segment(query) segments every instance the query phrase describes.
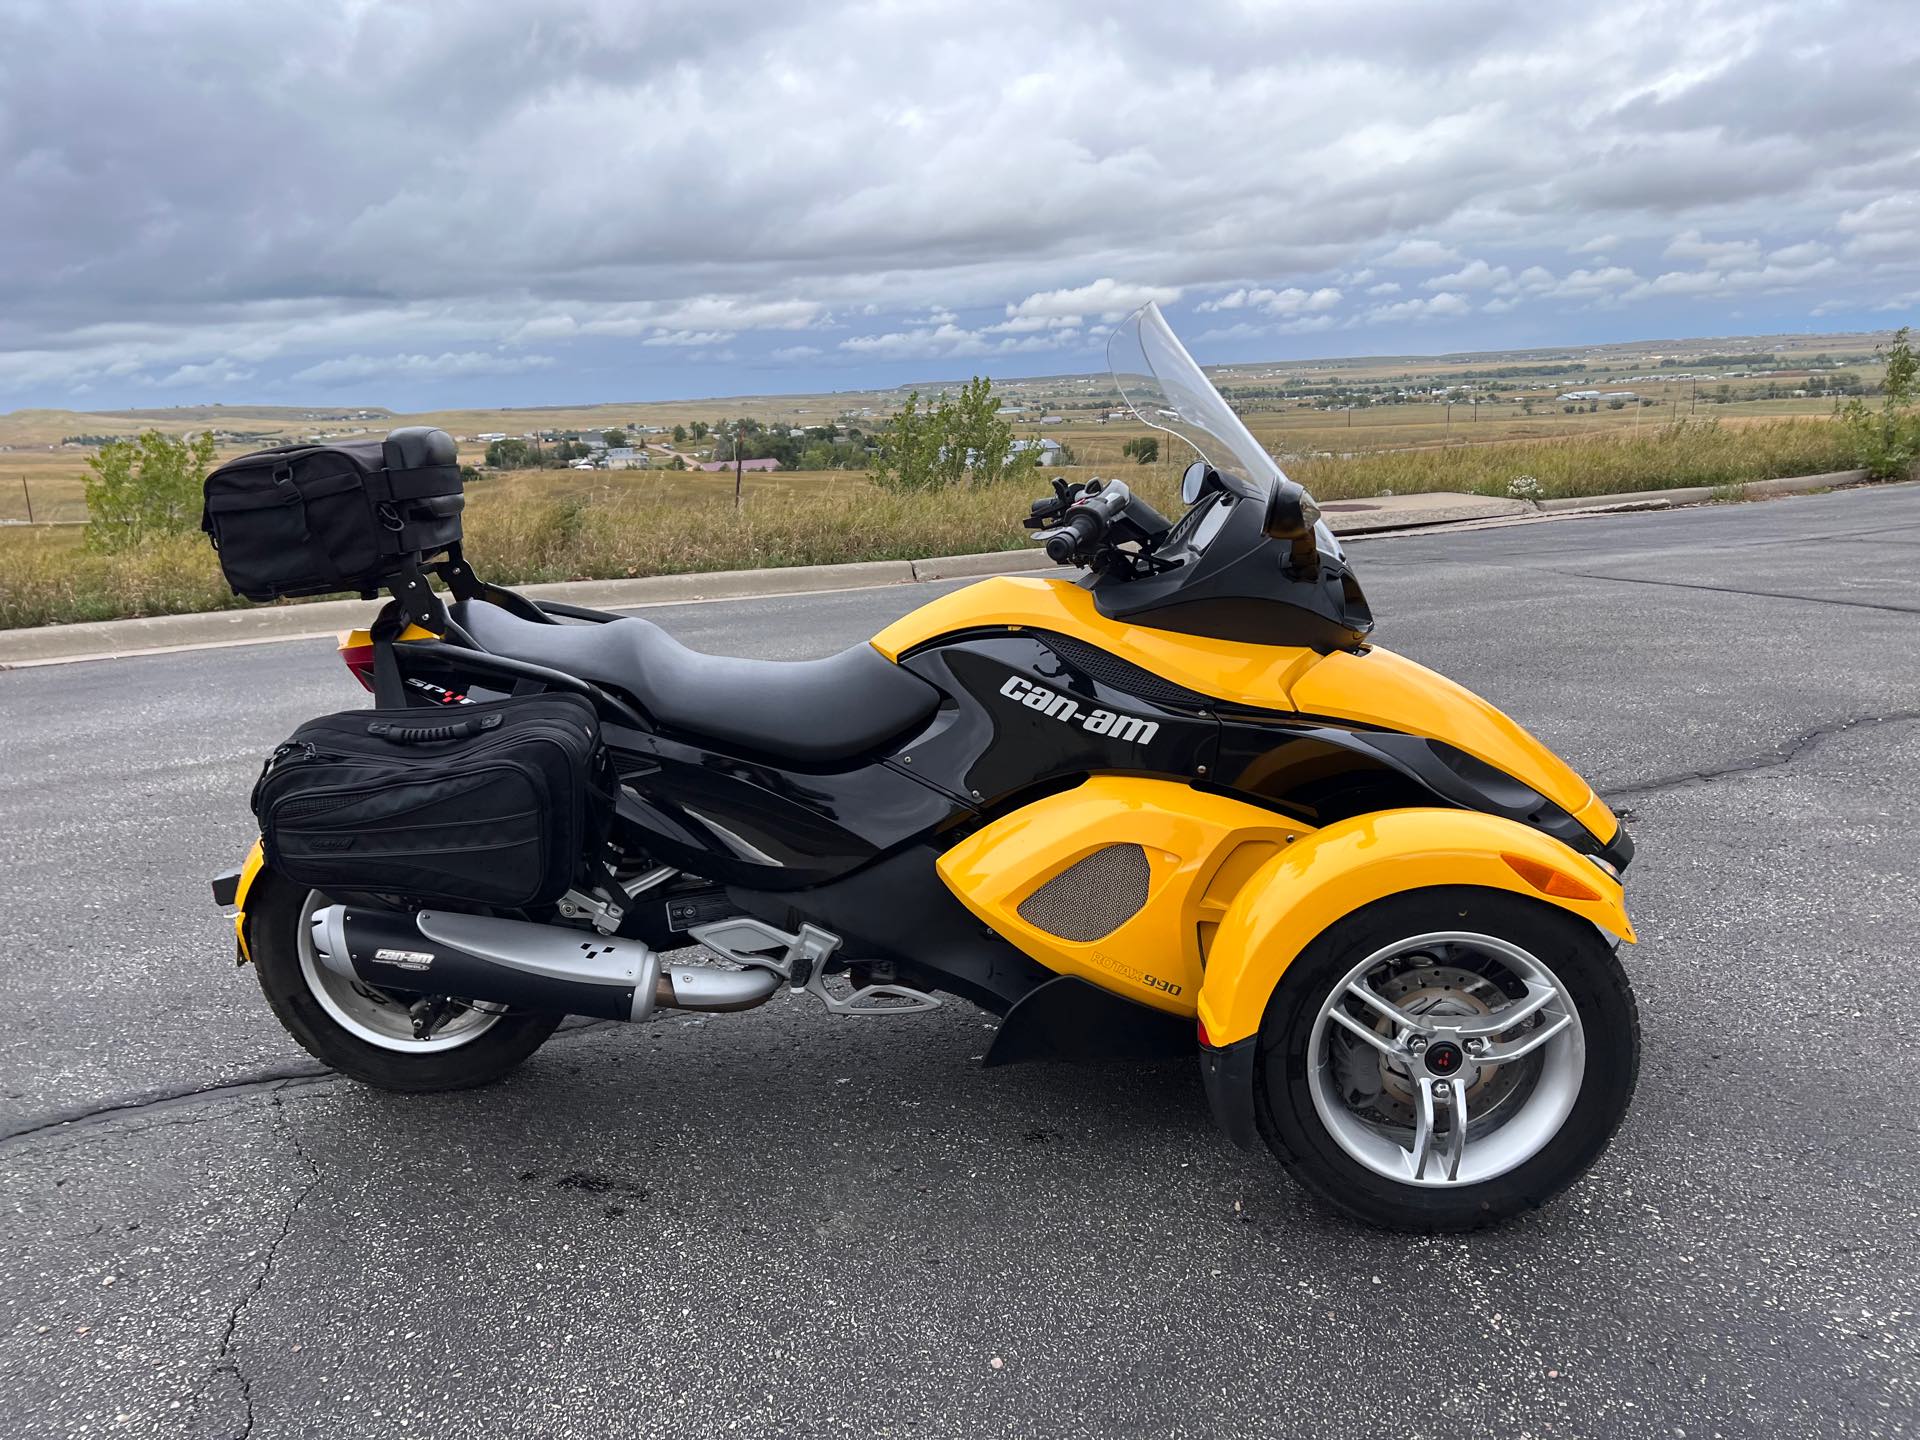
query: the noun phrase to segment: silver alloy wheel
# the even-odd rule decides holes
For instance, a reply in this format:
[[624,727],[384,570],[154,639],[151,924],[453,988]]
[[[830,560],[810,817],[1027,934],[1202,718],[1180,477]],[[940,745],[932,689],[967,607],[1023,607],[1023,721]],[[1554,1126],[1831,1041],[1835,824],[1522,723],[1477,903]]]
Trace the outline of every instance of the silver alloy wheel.
[[298,958],[302,975],[311,996],[332,1019],[356,1038],[383,1049],[414,1054],[444,1052],[465,1045],[492,1027],[504,1012],[504,1007],[489,1008],[469,1007],[451,1016],[426,1039],[415,1038],[408,1007],[357,981],[341,976],[319,961],[312,942],[311,921],[315,912],[329,903],[318,891],[308,892],[297,925]]
[[1307,1051],[1307,1081],[1318,1117],[1344,1153],[1370,1170],[1399,1183],[1432,1187],[1470,1185],[1504,1174],[1540,1153],[1571,1113],[1585,1073],[1586,1050],[1579,1012],[1563,983],[1539,958],[1506,940],[1468,932],[1435,932],[1398,941],[1365,958],[1334,985],[1315,1020]]

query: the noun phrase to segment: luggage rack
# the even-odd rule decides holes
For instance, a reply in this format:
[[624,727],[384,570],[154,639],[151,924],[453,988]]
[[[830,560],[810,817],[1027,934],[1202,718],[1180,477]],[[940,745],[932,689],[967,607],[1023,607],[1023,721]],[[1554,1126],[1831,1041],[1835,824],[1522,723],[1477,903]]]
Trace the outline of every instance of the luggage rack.
[[541,689],[566,691],[587,697],[606,717],[643,729],[652,729],[651,722],[627,700],[594,683],[555,668],[493,654],[453,619],[428,578],[438,576],[457,600],[489,602],[528,622],[557,625],[569,620],[601,624],[623,618],[611,612],[556,602],[535,602],[515,591],[480,579],[465,559],[459,542],[446,547],[443,560],[428,560],[421,556],[404,561],[383,586],[392,597],[368,631],[374,647],[375,702],[383,706],[408,706],[416,703],[401,677],[393,644],[409,622],[444,638],[408,642],[408,654],[431,662],[439,659],[451,669],[502,680],[509,694],[533,693]]

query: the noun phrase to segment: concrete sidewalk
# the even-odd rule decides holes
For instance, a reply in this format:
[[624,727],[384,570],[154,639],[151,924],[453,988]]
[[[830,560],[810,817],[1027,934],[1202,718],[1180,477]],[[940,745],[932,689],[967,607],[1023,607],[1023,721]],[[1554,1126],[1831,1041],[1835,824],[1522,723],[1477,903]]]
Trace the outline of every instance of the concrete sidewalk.
[[[125,655],[323,637],[370,622],[380,602],[348,600],[264,606],[215,612],[0,630],[0,669],[120,657]],[[1055,569],[1042,551],[1012,549],[988,554],[566,582],[515,587],[531,598],[608,609],[811,593]],[[1497,497],[1438,492],[1322,503],[1328,526],[1345,539],[1452,524],[1476,524],[1702,503],[1717,497],[1709,486],[1600,497],[1569,497],[1538,504]],[[1742,490],[1754,496],[1786,495],[1862,483],[1866,472],[1852,471],[1749,483]]]

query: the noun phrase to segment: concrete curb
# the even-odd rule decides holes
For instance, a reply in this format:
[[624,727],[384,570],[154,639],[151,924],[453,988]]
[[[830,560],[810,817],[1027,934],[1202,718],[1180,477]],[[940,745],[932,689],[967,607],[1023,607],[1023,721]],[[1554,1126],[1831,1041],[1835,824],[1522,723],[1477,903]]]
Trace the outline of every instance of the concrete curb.
[[[1589,497],[1571,496],[1539,502],[1540,511],[1551,513],[1631,506],[1654,508],[1655,502],[1678,506],[1708,502],[1725,493],[1726,487],[1701,486],[1644,491],[1621,495]],[[1869,477],[1864,469],[1744,482],[1735,488],[1746,495],[1769,496],[1799,494],[1866,483]]]
[[[327,601],[179,615],[0,630],[0,670],[331,636],[370,623],[381,602]],[[1008,551],[907,561],[886,561],[552,583],[515,587],[530,598],[618,610],[735,599],[832,592],[955,578],[981,577],[1053,568],[1040,551]]]
[[[350,600],[16,629],[0,631],[0,670],[178,651],[324,637],[369,623],[378,603]],[[948,557],[567,582],[516,587],[529,597],[606,609],[617,609],[826,592],[1054,569],[1042,551],[1027,549]],[[1526,517],[1666,508],[1710,501],[1723,492],[1713,487],[1690,487],[1610,496],[1570,497],[1542,502],[1537,510],[1495,497],[1419,495],[1360,511],[1334,511],[1327,518],[1338,534],[1355,539],[1446,524],[1502,523]],[[1752,496],[1789,495],[1866,483],[1864,470],[1747,482],[1740,490]]]

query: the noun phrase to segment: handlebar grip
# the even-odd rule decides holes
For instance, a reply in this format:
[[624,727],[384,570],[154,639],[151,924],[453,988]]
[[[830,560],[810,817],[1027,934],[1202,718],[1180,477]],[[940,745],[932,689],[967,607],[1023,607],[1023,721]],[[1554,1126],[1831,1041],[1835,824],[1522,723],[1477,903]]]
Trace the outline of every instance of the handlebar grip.
[[1105,529],[1104,523],[1095,515],[1085,510],[1076,510],[1068,515],[1057,532],[1048,539],[1045,549],[1049,557],[1057,563],[1067,563],[1079,552],[1099,539]]
[[1138,496],[1132,496],[1128,508],[1130,519],[1150,536],[1159,536],[1171,529],[1171,522],[1146,501]]

